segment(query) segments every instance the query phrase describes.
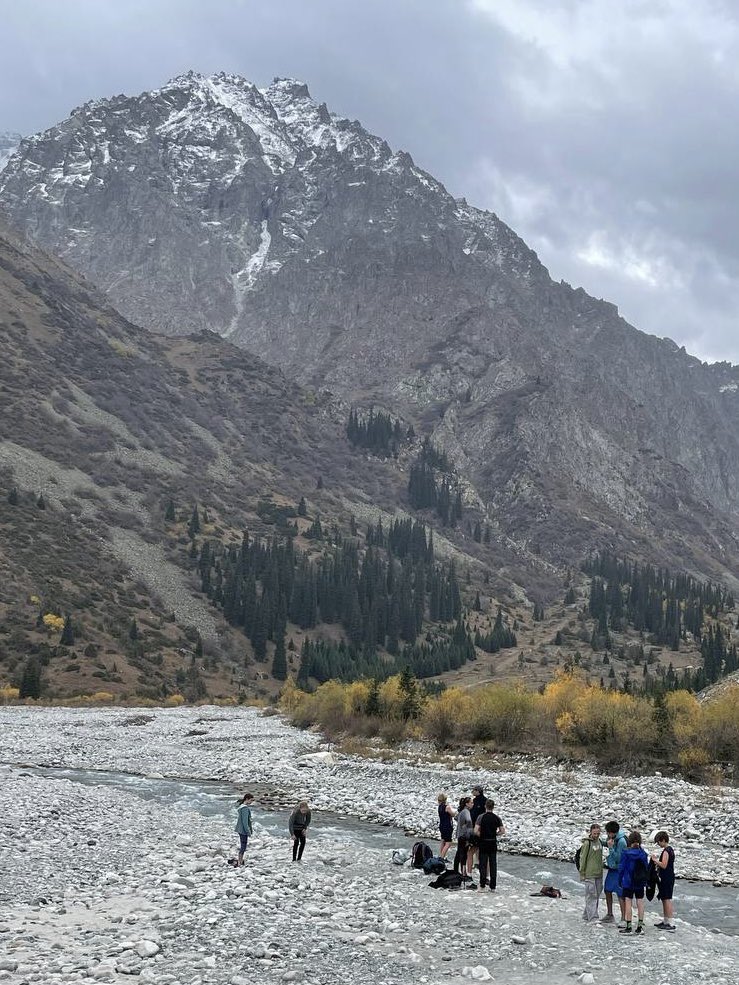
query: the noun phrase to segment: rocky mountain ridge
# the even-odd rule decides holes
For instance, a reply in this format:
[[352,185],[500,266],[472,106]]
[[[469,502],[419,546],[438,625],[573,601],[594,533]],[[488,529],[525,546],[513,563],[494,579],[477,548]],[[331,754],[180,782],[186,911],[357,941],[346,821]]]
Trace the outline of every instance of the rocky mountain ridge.
[[592,546],[603,545],[733,581],[739,570],[739,367],[702,364],[669,341],[641,334],[619,317],[616,307],[552,279],[537,257],[498,217],[455,199],[407,155],[312,100],[305,84],[283,78],[262,90],[238,76],[189,74],[153,92],[89,102],[56,127],[25,140],[0,176],[0,206],[18,228],[86,274],[130,317],[144,326],[175,336],[207,328],[260,355],[305,385],[328,388],[348,401],[392,407],[448,451],[465,482],[465,496],[505,540],[557,564],[574,563]]

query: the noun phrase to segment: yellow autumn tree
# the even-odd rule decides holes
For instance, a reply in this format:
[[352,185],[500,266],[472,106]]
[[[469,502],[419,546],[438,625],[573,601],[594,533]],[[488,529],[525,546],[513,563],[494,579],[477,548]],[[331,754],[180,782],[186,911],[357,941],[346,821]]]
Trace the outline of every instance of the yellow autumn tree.
[[43,624],[51,631],[61,632],[64,627],[65,622],[64,618],[53,613],[46,613],[42,618]]
[[470,717],[473,701],[468,692],[453,687],[445,690],[437,698],[429,700],[424,707],[420,722],[423,734],[441,746],[447,745],[452,739],[465,734]]

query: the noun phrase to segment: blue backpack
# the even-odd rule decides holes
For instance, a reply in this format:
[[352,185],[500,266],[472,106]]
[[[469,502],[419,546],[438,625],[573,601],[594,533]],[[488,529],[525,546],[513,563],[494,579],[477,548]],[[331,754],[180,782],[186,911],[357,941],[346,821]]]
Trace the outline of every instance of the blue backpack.
[[423,865],[423,870],[426,875],[440,875],[446,871],[446,863],[444,859],[440,857],[432,856],[425,861]]

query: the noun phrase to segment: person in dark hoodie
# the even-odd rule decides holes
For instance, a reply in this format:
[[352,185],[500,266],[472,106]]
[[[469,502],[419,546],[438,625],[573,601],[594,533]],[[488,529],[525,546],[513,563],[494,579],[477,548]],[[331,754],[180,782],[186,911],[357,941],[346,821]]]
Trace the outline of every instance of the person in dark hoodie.
[[625,928],[619,930],[619,934],[632,934],[632,901],[636,898],[637,905],[638,923],[634,933],[639,934],[644,934],[644,926],[645,890],[648,878],[648,867],[649,859],[642,846],[642,840],[640,832],[632,832],[627,839],[627,848],[622,854],[618,871],[619,879],[625,903],[625,916],[626,924]]
[[293,861],[301,861],[305,846],[306,840],[306,833],[311,821],[311,813],[307,801],[301,801],[289,817],[289,832],[293,839]]
[[477,836],[474,832],[475,825],[481,816],[485,813],[486,807],[486,798],[482,785],[477,785],[472,787],[472,805],[470,809],[470,816],[473,831],[469,838],[468,845],[467,874],[472,875],[474,868],[474,863],[478,848],[478,841]]

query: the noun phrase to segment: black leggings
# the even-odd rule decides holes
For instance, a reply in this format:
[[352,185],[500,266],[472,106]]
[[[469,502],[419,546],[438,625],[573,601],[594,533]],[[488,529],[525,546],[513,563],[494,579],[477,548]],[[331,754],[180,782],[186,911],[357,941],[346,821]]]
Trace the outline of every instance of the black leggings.
[[293,861],[302,859],[302,857],[306,842],[306,836],[304,830],[295,830],[293,837],[293,852],[292,850]]
[[459,838],[453,864],[453,868],[455,872],[459,871],[460,867],[466,871],[469,843],[468,839],[463,838]]
[[497,884],[497,845],[490,846],[481,841],[479,848],[479,857],[480,885],[483,889],[488,881],[487,877],[489,869],[489,883],[491,889],[495,889]]

